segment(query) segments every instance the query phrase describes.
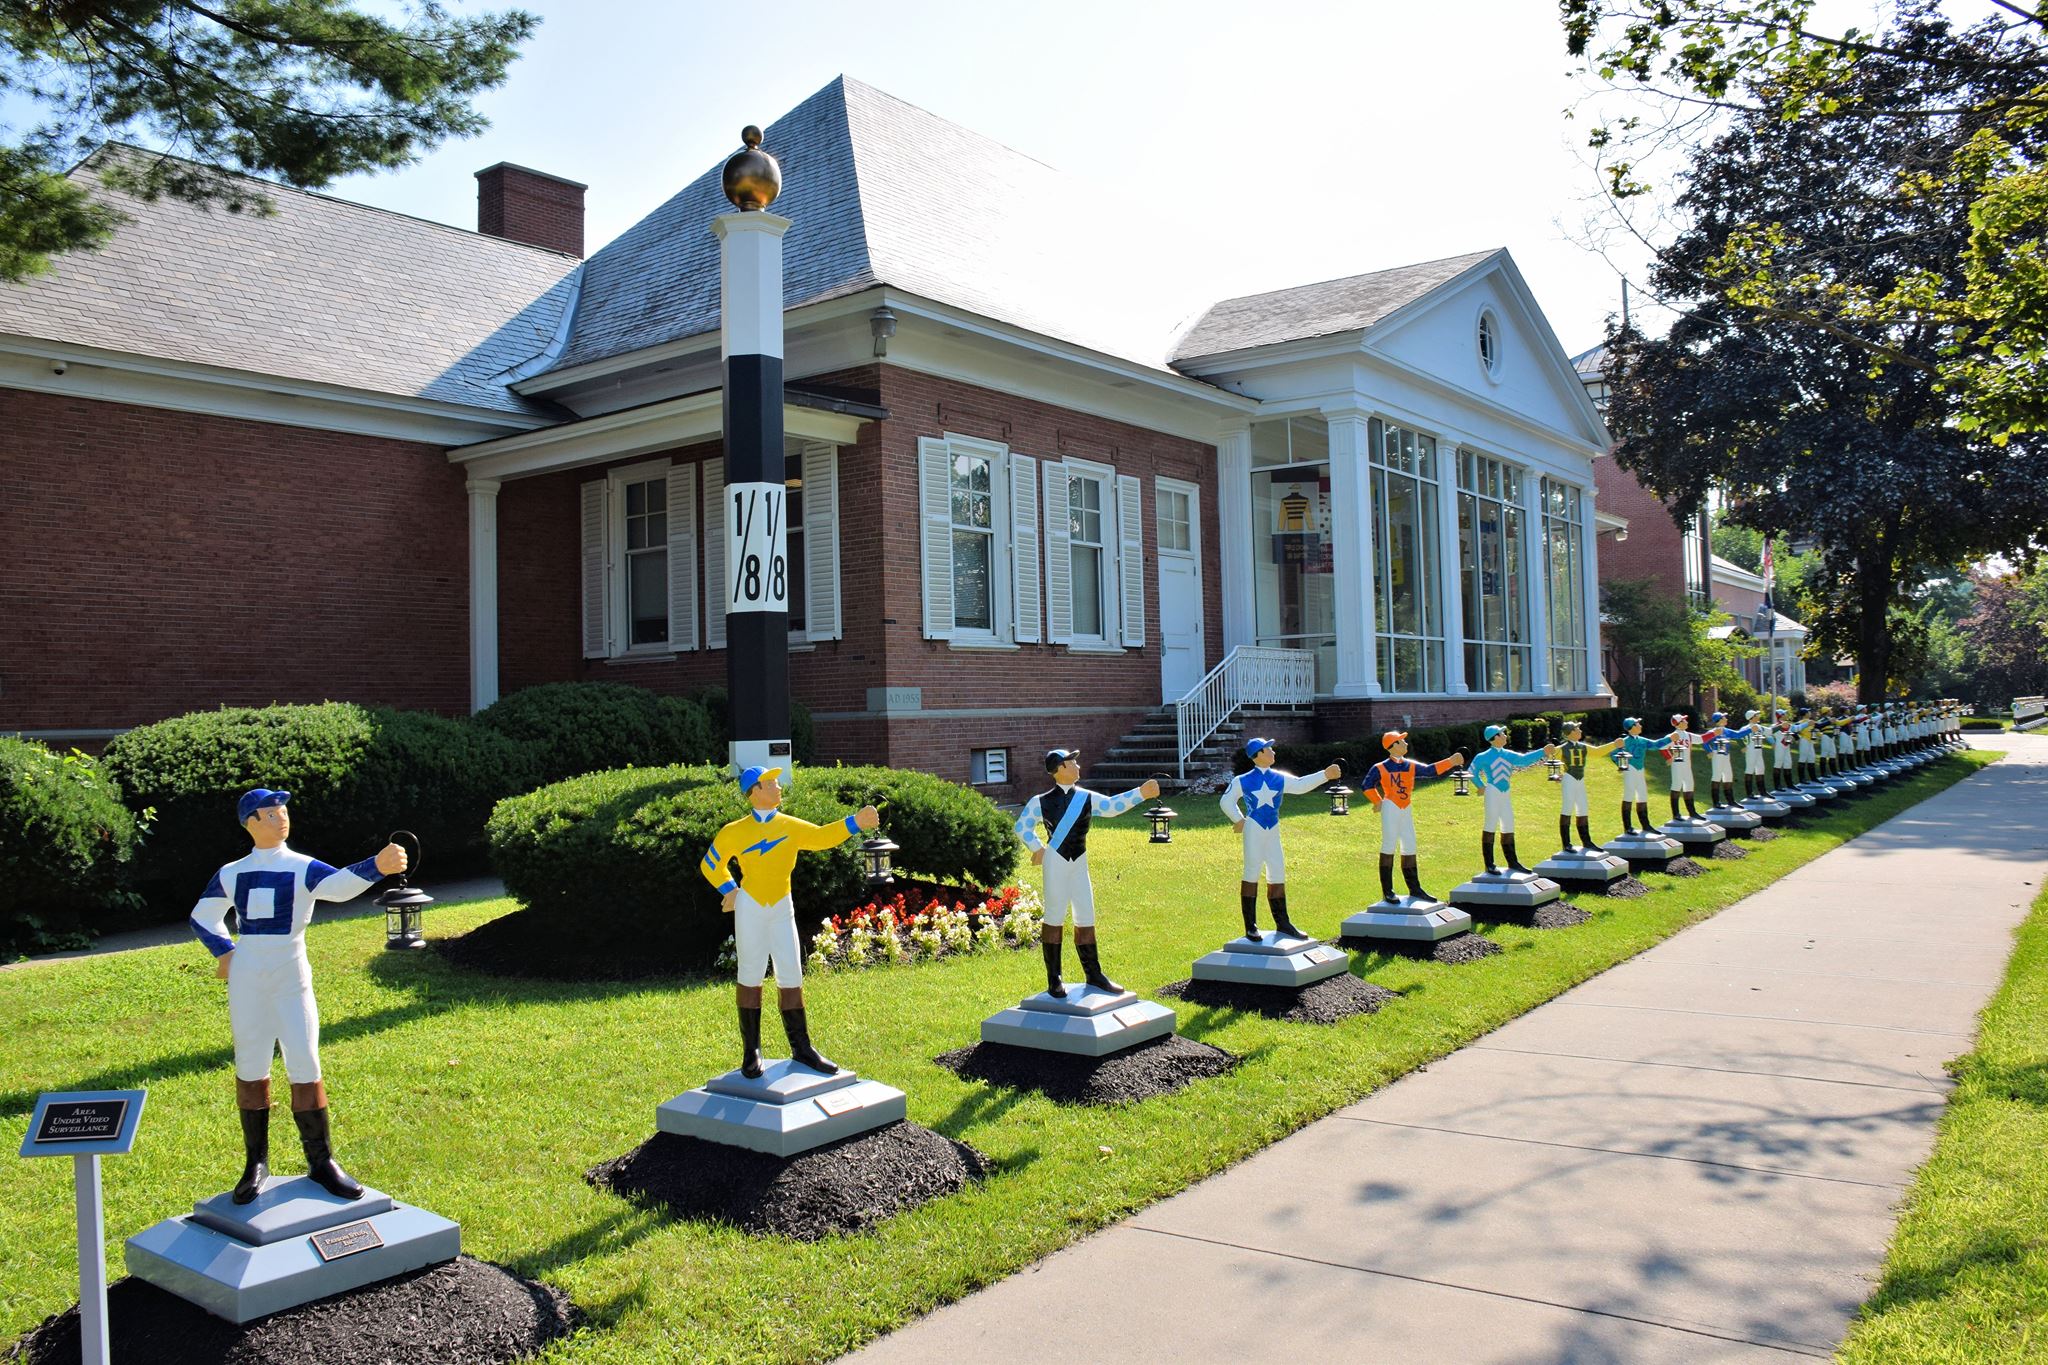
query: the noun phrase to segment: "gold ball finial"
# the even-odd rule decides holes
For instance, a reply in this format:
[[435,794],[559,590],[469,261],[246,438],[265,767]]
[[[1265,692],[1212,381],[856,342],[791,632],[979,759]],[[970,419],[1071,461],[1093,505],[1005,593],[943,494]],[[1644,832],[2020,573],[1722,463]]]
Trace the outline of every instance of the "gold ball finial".
[[779,194],[782,182],[780,168],[774,157],[760,150],[763,134],[757,126],[747,125],[740,134],[746,148],[729,159],[723,170],[723,190],[729,201],[741,211],[765,211]]

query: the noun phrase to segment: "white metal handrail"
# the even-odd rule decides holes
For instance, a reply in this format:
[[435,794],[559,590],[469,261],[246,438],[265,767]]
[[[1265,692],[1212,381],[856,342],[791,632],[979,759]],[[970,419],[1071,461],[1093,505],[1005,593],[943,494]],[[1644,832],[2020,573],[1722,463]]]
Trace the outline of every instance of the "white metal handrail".
[[1247,705],[1302,706],[1313,704],[1316,661],[1314,651],[1239,645],[1175,704],[1177,728],[1177,775],[1184,778],[1187,759],[1240,708]]

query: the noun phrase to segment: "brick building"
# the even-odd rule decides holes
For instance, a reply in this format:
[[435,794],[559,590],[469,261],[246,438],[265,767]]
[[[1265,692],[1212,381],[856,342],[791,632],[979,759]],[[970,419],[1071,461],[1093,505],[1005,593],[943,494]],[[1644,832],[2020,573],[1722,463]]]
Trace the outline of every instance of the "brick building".
[[[1118,310],[1113,289],[1046,266],[1048,234],[1106,229],[1055,211],[1076,201],[1056,171],[859,83],[838,79],[766,129],[784,170],[786,350],[793,691],[814,710],[823,756],[918,766],[1013,797],[1054,738],[1098,752],[1162,707],[1186,699],[1312,702],[1315,730],[1348,735],[1395,723],[1607,703],[1589,633],[1597,614],[1596,461],[1608,442],[1597,412],[1506,251],[1492,250],[1212,304],[1172,343],[1132,344],[1095,325]],[[579,184],[502,163],[479,174],[479,233],[280,188],[270,218],[143,203],[105,252],[62,258],[47,277],[0,292],[0,540],[13,547],[0,588],[18,651],[0,664],[0,727],[74,741],[212,704],[341,698],[461,712],[541,681],[606,678],[673,692],[724,681],[723,552],[716,166],[585,261]],[[1143,243],[1101,240],[1106,264]]]

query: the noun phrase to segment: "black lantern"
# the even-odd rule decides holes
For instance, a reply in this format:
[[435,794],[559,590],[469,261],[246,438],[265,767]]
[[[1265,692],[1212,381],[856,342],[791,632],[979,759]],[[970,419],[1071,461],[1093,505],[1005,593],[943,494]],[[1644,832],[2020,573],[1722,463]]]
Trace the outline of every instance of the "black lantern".
[[1172,843],[1171,823],[1177,816],[1177,812],[1166,806],[1162,800],[1144,812],[1151,823],[1150,843]]
[[893,885],[895,880],[891,864],[892,855],[900,850],[900,846],[878,832],[860,844],[860,852],[866,863],[866,884],[871,888],[879,888]]
[[409,831],[395,831],[390,837],[390,842],[408,841],[411,845],[407,872],[398,874],[397,883],[377,896],[377,903],[383,909],[386,920],[386,949],[400,951],[425,947],[422,925],[423,910],[435,900],[423,891],[408,884],[408,876],[418,873],[421,860],[419,839]]
[[1332,785],[1328,790],[1331,800],[1330,816],[1346,816],[1350,815],[1349,800],[1354,791],[1344,784]]
[[1469,782],[1471,774],[1469,768],[1461,767],[1454,770],[1451,775],[1454,782],[1454,796],[1462,797],[1469,795]]

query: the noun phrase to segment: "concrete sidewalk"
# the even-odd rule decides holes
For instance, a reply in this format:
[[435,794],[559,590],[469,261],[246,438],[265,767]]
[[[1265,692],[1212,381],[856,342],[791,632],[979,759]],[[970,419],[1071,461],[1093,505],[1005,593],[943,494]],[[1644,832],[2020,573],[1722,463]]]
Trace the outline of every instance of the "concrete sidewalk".
[[2017,926],[2048,870],[2048,740],[2003,736],[2010,757],[1683,933],[1213,1178],[875,1344],[853,1358],[865,1362],[1027,1361],[1074,1353],[1111,1361],[1411,1360],[1700,1362],[1830,1355],[1875,1281],[1903,1191],[1930,1149],[1947,1090],[1942,1062],[1970,1048],[1977,1012],[1998,986]]

